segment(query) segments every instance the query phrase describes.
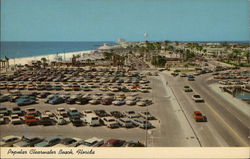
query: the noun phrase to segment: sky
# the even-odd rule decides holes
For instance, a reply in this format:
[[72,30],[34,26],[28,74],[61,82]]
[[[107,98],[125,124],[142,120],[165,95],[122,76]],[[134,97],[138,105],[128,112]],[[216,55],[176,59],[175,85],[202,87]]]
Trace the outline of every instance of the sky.
[[[250,41],[249,26],[249,4],[248,0],[1,0],[1,41],[115,41],[119,38],[123,38],[129,41],[160,41],[164,40],[177,41]],[[144,32],[148,32],[148,37],[144,37]]]

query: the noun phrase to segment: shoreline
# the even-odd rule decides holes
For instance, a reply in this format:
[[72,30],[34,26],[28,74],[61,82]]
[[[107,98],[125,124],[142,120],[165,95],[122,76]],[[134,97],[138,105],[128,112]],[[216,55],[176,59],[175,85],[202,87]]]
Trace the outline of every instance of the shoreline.
[[15,64],[16,65],[20,65],[31,64],[32,61],[37,60],[41,60],[41,58],[45,58],[49,61],[55,61],[57,56],[57,55],[62,57],[63,61],[64,59],[64,55],[65,57],[65,61],[69,61],[72,57],[74,55],[78,55],[80,54],[82,58],[83,53],[84,54],[90,54],[94,52],[95,51],[97,51],[97,49],[95,50],[87,50],[71,52],[60,53],[41,55],[25,57],[11,58],[9,60],[9,65],[11,66]]

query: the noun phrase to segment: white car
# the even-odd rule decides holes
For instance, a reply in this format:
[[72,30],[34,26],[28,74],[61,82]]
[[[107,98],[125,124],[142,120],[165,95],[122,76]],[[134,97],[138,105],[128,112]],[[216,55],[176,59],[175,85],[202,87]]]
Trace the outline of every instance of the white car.
[[89,139],[88,139],[78,143],[80,144],[76,147],[98,147],[104,144],[104,140],[99,138],[94,137]]
[[23,120],[16,114],[12,114],[11,117],[11,123],[14,124],[22,124],[23,122]]
[[82,110],[82,115],[85,116],[87,116],[87,114],[93,114],[95,113],[91,110],[84,110],[83,112]]
[[10,147],[14,144],[22,140],[22,138],[18,136],[6,136],[4,137],[3,137],[0,143],[0,147]]
[[136,103],[136,101],[134,100],[127,100],[126,103],[126,105],[135,105]]
[[200,97],[202,96],[196,94],[192,96],[192,99],[196,102],[204,102],[204,99]]
[[119,125],[115,118],[113,117],[105,117],[102,119],[105,125],[109,128],[118,128],[119,126]]
[[63,125],[67,124],[67,120],[62,116],[60,115],[56,115],[58,116],[55,116],[56,121],[58,125]]
[[138,118],[141,116],[134,111],[126,111],[122,113],[129,118]]
[[67,117],[68,116],[66,110],[63,108],[57,108],[57,115],[62,115],[60,116]]

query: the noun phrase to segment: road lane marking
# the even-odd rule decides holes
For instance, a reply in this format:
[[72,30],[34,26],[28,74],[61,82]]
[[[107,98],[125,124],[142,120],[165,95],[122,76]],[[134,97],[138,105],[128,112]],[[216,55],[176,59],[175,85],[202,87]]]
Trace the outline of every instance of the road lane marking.
[[[203,103],[211,110],[213,111],[211,112],[215,112],[214,113],[218,118],[219,116],[219,118],[230,131],[231,129],[231,131],[236,138],[240,140],[238,141],[242,142],[240,143],[248,147],[249,146],[248,143],[247,143],[236,133],[232,127],[231,128],[227,122],[226,124],[226,121],[220,116],[218,112],[215,111],[214,108],[212,108],[211,104],[210,106],[207,102]],[[197,93],[199,92],[195,91],[193,92],[197,92]],[[228,111],[227,108],[226,110]]]
[[213,111],[216,116],[220,119],[229,130],[231,130],[231,131],[237,139],[239,139],[240,142],[244,145],[248,147],[249,145],[235,132],[234,129],[229,126],[228,123],[226,123],[224,119],[208,104],[206,103],[203,103],[208,106],[209,109]]

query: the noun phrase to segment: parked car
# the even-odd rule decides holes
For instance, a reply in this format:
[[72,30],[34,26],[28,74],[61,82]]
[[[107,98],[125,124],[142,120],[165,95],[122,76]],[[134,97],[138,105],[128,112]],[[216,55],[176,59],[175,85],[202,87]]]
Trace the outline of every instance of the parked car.
[[47,115],[43,115],[45,114],[41,115],[39,122],[39,124],[46,126],[49,125],[53,125],[54,123],[52,119]]
[[129,142],[125,142],[123,145],[123,147],[145,147],[145,145],[138,141],[137,142],[133,141],[127,141]]
[[96,137],[92,137],[94,138],[87,139],[83,141],[78,143],[77,147],[98,147],[104,144],[104,140]]
[[119,126],[119,124],[114,117],[105,117],[103,118],[102,118],[104,125],[105,125],[109,128],[118,128]]
[[65,102],[65,99],[62,97],[55,97],[47,102],[50,104],[60,104]]
[[91,100],[91,99],[87,97],[83,97],[76,100],[77,105],[78,104],[82,104],[80,105],[84,104],[88,104],[89,100]]
[[118,106],[126,104],[125,103],[125,101],[123,100],[116,100],[112,102],[113,105],[117,105]]
[[97,126],[101,125],[99,117],[92,113],[89,113],[85,115],[84,119],[85,123],[86,123],[91,126]]
[[129,128],[131,128],[135,126],[131,119],[127,118],[120,118],[118,119],[117,120],[118,124],[122,127]]
[[64,117],[68,117],[66,110],[63,108],[57,108],[56,110],[56,114]]
[[20,109],[22,108],[17,107],[13,107],[12,110],[12,114],[16,114],[20,116],[22,116],[26,113],[22,110]]
[[95,114],[100,117],[105,117],[110,115],[104,110],[94,110]]
[[138,118],[141,116],[138,114],[134,112],[136,111],[125,111],[123,114],[129,118]]
[[77,146],[79,142],[83,140],[79,138],[65,138],[61,140],[60,143],[57,144],[52,147],[76,147],[76,144]]
[[131,106],[136,104],[136,101],[134,100],[127,100],[126,103],[126,105],[130,105]]
[[63,140],[63,137],[48,137],[44,139],[45,140],[41,142],[34,145],[34,147],[50,147],[55,145],[59,143],[60,143],[61,140]]
[[52,93],[48,92],[43,92],[37,96],[39,97],[37,98],[45,98]]
[[24,106],[34,104],[36,104],[36,101],[34,99],[26,98],[19,98],[16,100],[16,104],[19,106]]
[[72,122],[73,126],[79,127],[77,126],[83,126],[84,124],[83,119],[82,121],[80,117],[73,116],[75,117],[71,117],[70,120]]
[[18,124],[22,124],[23,122],[22,118],[21,118],[16,114],[12,114],[11,117],[11,123],[15,125]]
[[101,100],[101,104],[105,105],[109,105],[112,104],[113,100],[112,98],[105,98]]
[[0,102],[6,102],[10,100],[10,96],[8,95],[3,95],[1,96],[0,97]]
[[33,125],[37,125],[39,121],[36,119],[34,115],[25,115],[25,124],[29,125],[29,126]]
[[136,126],[140,126],[138,127],[144,129],[148,129],[153,128],[153,126],[149,121],[142,118],[137,118],[133,119],[133,121]]
[[21,141],[22,138],[19,136],[6,136],[2,138],[0,143],[0,147],[10,147],[14,144],[20,141]]
[[151,112],[145,111],[141,111],[139,114],[140,116],[147,120],[153,120],[156,118],[154,117],[149,113]]
[[56,115],[55,118],[56,121],[58,125],[63,125],[67,124],[67,122],[64,118],[64,117],[60,115]]
[[115,139],[109,139],[108,141],[104,143],[101,147],[122,147],[120,146],[124,145],[125,141],[126,142],[125,140]]
[[5,114],[0,114],[0,124],[6,124],[7,122],[7,120],[5,116],[3,115]]
[[41,142],[45,139],[39,137],[29,138],[24,137],[23,139],[22,137],[22,140],[14,144],[13,147],[32,147],[36,144]]
[[120,118],[125,116],[120,112],[118,111],[111,111],[110,114],[116,118]]
[[80,117],[80,112],[77,112],[79,111],[75,108],[69,108],[68,115],[70,118],[79,117]]
[[26,115],[30,115],[39,116],[41,113],[38,111],[33,107],[28,107],[30,108],[26,108]]
[[3,114],[5,116],[9,116],[11,113],[12,112],[5,107],[0,106],[0,114]]

